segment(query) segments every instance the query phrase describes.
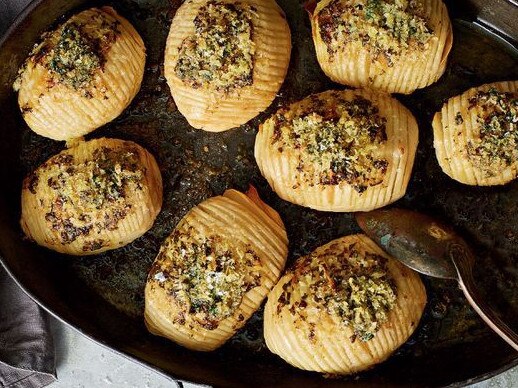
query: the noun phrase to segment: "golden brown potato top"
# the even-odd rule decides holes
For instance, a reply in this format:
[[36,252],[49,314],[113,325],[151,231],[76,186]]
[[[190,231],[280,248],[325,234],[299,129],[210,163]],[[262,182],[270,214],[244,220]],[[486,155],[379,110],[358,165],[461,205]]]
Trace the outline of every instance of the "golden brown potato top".
[[[92,155],[85,160],[79,161],[70,153],[66,151],[51,158],[25,179],[23,188],[38,196],[39,203],[43,209],[50,209],[45,215],[45,220],[51,229],[59,232],[61,244],[68,244],[74,241],[79,237],[85,237],[96,231],[107,230],[111,231],[117,229],[120,221],[124,219],[132,207],[131,201],[126,200],[130,196],[134,196],[143,189],[142,184],[146,170],[140,161],[138,151],[130,145],[124,148],[111,148],[104,146],[94,151]],[[103,241],[96,240],[83,247],[83,251],[93,251],[101,248]]]
[[335,185],[345,182],[352,185],[360,194],[370,186],[374,186],[382,182],[388,165],[388,160],[377,156],[377,149],[387,140],[386,127],[386,118],[380,116],[378,109],[370,100],[356,94],[352,99],[346,99],[340,91],[309,96],[299,104],[279,111],[273,116],[274,128],[272,143],[280,153],[295,149],[299,156],[299,162],[297,169],[300,179],[313,181],[313,177],[317,175],[321,185]]
[[231,317],[241,303],[244,294],[253,288],[260,285],[262,271],[261,260],[249,244],[240,244],[218,235],[207,235],[195,229],[184,219],[165,242],[148,277],[154,279],[158,285],[165,288],[176,300],[179,306],[183,310],[179,315],[179,323],[183,324],[182,320],[185,314],[190,314],[200,324],[207,329],[212,330],[218,327],[219,323],[226,318]]
[[412,51],[422,51],[434,33],[424,16],[423,1],[417,0],[358,0],[354,1],[340,0],[332,0],[319,10],[317,15],[320,35],[327,46],[331,61],[333,54],[346,44],[353,42],[359,43],[368,50],[373,58],[377,61],[384,61],[388,66],[392,66],[396,57],[407,55]]
[[[474,139],[469,140],[467,144],[467,152],[468,156],[475,166],[481,169],[488,175],[492,175],[508,167],[518,161],[518,92],[501,92],[492,87],[487,91],[479,91],[474,97],[470,99],[467,113],[476,115],[477,125],[474,129]],[[460,125],[464,123],[464,118],[460,110],[455,116],[455,124]]]
[[[278,300],[277,313],[285,308],[293,315],[304,321],[316,318],[322,319],[324,313],[338,324],[350,327],[354,332],[353,343],[357,338],[362,341],[369,341],[388,318],[388,312],[394,307],[397,295],[397,289],[387,269],[387,259],[374,253],[366,251],[362,244],[356,243],[348,245],[338,242],[334,242],[318,249],[309,255],[298,260],[294,268],[287,272],[293,275],[290,281],[283,286],[283,291]],[[309,339],[315,338],[315,333],[309,333]],[[308,322],[310,327],[317,322]],[[296,287],[301,292],[293,292]]]
[[254,51],[252,14],[255,10],[253,6],[237,2],[229,3],[218,1],[210,1],[199,9],[198,13],[194,20],[195,33],[183,41],[179,49],[179,57],[174,70],[176,75],[186,83],[195,88],[201,87],[227,93],[234,89],[253,84]]
[[94,8],[75,15],[55,30],[44,34],[41,43],[35,46],[19,72],[19,76],[14,86],[15,90],[20,89],[21,76],[29,64],[43,66],[48,72],[47,84],[49,89],[56,84],[62,84],[69,88],[79,91],[86,97],[92,97],[97,92],[93,86],[95,73],[102,69],[105,62],[105,55],[120,34],[119,27],[120,22],[115,19],[102,10]]

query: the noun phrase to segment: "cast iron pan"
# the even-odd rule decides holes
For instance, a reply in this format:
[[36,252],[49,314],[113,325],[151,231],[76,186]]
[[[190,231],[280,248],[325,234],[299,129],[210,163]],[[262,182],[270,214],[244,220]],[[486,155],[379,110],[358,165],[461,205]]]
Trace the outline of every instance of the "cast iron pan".
[[[170,21],[180,3],[176,0],[126,0],[102,3],[82,0],[37,0],[28,7],[7,34],[0,46],[0,183],[0,247],[4,265],[27,293],[54,315],[96,341],[168,375],[185,380],[219,386],[272,386],[287,387],[368,385],[373,386],[417,385],[432,386],[467,384],[501,372],[518,363],[518,354],[488,329],[466,303],[455,282],[425,279],[429,299],[422,322],[413,336],[386,363],[358,376],[333,380],[292,368],[266,349],[262,336],[262,311],[257,312],[241,332],[220,349],[211,353],[191,352],[168,341],[148,334],[143,323],[143,290],[147,273],[161,243],[188,210],[206,198],[221,193],[227,188],[246,189],[249,182],[253,183],[267,202],[280,211],[287,227],[290,241],[289,261],[334,238],[359,231],[350,214],[334,214],[314,211],[284,202],[273,193],[259,173],[253,157],[253,144],[258,124],[281,105],[300,99],[311,93],[342,87],[332,83],[321,71],[315,59],[308,18],[299,0],[277,0],[288,16],[293,38],[292,58],[287,78],[276,100],[268,110],[241,128],[218,134],[214,134],[192,129],[176,108],[163,75],[163,52]],[[11,86],[18,68],[41,32],[77,10],[109,3],[131,21],[143,37],[147,47],[147,65],[142,89],[124,114],[88,137],[108,136],[136,141],[154,154],[160,165],[164,180],[164,205],[155,225],[146,235],[124,248],[95,257],[81,258],[67,257],[38,247],[24,240],[19,225],[21,181],[27,173],[64,147],[63,143],[42,138],[28,129],[21,116]],[[516,330],[518,321],[517,257],[518,253],[518,181],[499,187],[488,188],[463,186],[448,178],[438,166],[432,146],[431,119],[444,100],[470,87],[487,82],[518,78],[518,54],[513,38],[517,8],[505,0],[493,2],[491,10],[477,5],[489,2],[457,1],[447,2],[454,23],[454,44],[446,73],[439,82],[410,96],[396,96],[419,118],[420,142],[413,175],[406,195],[397,205],[426,212],[454,225],[474,247],[478,258],[476,276],[492,304]],[[483,13],[495,16],[492,25],[507,34],[506,39],[472,21]]]

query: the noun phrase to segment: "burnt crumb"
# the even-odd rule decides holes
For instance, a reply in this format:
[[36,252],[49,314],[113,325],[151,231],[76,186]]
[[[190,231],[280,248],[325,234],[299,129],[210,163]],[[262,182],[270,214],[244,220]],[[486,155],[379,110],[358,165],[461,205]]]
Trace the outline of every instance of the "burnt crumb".
[[59,189],[59,182],[57,177],[50,177],[49,179],[48,177],[47,183],[48,187],[55,190]]
[[175,323],[176,323],[183,326],[186,322],[185,314],[182,312],[181,311],[177,317],[176,316]]
[[24,115],[33,111],[33,108],[28,104],[26,104],[20,107],[20,112],[21,110],[22,115]]
[[[63,244],[67,244],[71,243],[81,236],[88,236],[93,226],[91,225],[80,227],[75,226],[69,219],[64,220],[54,219],[53,229],[60,231],[61,243]],[[48,213],[50,219],[51,218],[50,213]]]
[[316,342],[315,324],[311,323],[309,324],[310,328],[308,336],[309,341],[314,342],[312,343]]
[[201,324],[202,327],[208,330],[216,330],[219,325],[219,323],[215,321],[208,321],[206,322],[201,323]]
[[105,214],[104,223],[106,229],[110,231],[117,230],[119,221],[123,220],[126,216],[128,214],[129,206],[125,206],[127,207],[123,209],[116,209],[110,214]]
[[24,188],[29,190],[32,194],[36,194],[37,192],[36,188],[37,188],[39,181],[39,177],[37,173],[33,172],[28,176],[27,177],[24,182]]
[[85,242],[82,248],[83,251],[86,252],[90,252],[95,251],[101,249],[104,245],[105,241],[102,239],[97,239],[91,241]]
[[387,170],[389,162],[385,160],[375,160],[373,163],[374,168],[378,169],[379,170],[383,173],[385,173]]
[[456,125],[460,125],[463,124],[464,121],[462,115],[460,111],[456,113],[455,118],[455,123]]
[[74,162],[74,158],[73,155],[67,154],[59,154],[51,159],[51,162],[54,164],[64,166],[70,165]]

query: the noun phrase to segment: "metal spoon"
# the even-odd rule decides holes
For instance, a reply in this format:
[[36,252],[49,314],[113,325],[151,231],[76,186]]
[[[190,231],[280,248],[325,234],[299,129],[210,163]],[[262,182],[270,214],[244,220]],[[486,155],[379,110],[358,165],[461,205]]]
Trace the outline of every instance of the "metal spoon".
[[469,303],[485,322],[502,338],[518,351],[518,335],[505,323],[500,319],[489,305],[481,296],[475,284],[472,272],[474,261],[474,255],[466,242],[449,227],[428,216],[412,211],[401,209],[391,208],[356,214],[356,219],[361,229],[382,248],[391,255],[409,267],[419,272],[433,277],[457,280]]

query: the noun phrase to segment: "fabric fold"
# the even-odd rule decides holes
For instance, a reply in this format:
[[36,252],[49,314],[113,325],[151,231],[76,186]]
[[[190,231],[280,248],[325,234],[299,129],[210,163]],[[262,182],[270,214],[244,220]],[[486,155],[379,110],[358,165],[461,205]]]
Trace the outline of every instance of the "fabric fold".
[[30,388],[42,387],[51,383],[56,380],[54,346],[47,315],[34,301],[27,296],[0,266],[0,387],[17,387]]

